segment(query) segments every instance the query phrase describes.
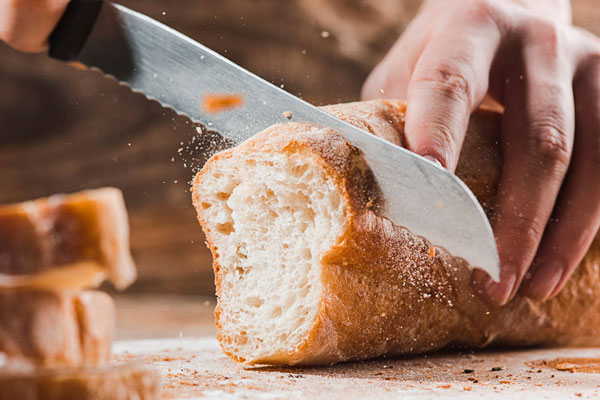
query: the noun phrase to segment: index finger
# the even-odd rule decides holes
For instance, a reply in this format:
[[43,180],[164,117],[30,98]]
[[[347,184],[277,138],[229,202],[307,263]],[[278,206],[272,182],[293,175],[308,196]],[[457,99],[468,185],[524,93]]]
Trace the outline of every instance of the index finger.
[[462,144],[467,128],[470,115],[483,100],[487,92],[490,69],[501,39],[499,30],[487,23],[483,26],[465,28],[452,35],[437,34],[432,38],[419,59],[409,82],[407,97],[406,136],[408,148],[421,155],[433,158],[452,171],[455,169]]

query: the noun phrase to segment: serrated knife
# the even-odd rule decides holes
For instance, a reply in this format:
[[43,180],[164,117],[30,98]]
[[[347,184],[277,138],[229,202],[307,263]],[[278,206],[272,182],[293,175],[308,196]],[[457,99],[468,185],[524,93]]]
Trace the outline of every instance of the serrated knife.
[[[308,122],[331,128],[343,135],[347,141],[361,150],[383,193],[385,202],[382,214],[396,224],[402,226],[465,259],[473,266],[483,269],[495,280],[499,279],[499,260],[493,232],[483,210],[470,190],[453,174],[419,156],[350,125],[251,73],[206,47],[161,23],[123,6],[100,0],[72,0],[50,38],[50,56],[65,61],[76,61],[113,77],[118,81],[174,110],[236,142],[241,142],[271,125],[289,121],[282,113],[291,112],[294,121]],[[243,106],[216,114],[207,114],[200,104],[203,93],[229,93],[243,96]]]

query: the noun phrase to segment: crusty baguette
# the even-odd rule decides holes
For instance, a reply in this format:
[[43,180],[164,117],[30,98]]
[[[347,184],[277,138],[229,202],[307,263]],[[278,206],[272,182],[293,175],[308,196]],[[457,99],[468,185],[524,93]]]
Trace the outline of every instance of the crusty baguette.
[[67,195],[58,195],[22,203],[0,206],[0,287],[66,287],[77,288],[95,286],[105,279],[110,279],[116,287],[122,289],[135,280],[136,272],[129,250],[129,230],[126,210],[121,192],[114,188],[104,188]]
[[[464,260],[453,257],[444,250],[377,215],[377,190],[360,153],[332,130],[299,123],[272,126],[238,146],[215,155],[198,174],[193,183],[193,201],[213,255],[218,301],[216,316],[219,341],[226,354],[239,361],[250,363],[317,365],[388,355],[412,354],[435,350],[451,345],[481,347],[492,344],[511,346],[546,345],[600,345],[600,241],[597,237],[578,269],[558,297],[543,303],[518,296],[505,307],[497,308],[486,305],[474,292],[470,283],[471,270]],[[488,211],[494,199],[502,162],[498,146],[499,114],[481,111],[473,115],[457,171]],[[372,101],[324,107],[330,112],[375,134],[402,145],[404,104],[396,101]]]
[[115,312],[113,300],[105,293],[98,291],[35,289],[20,289],[0,289],[0,358],[3,360],[0,365],[32,365],[49,367],[75,365],[98,365],[108,361],[114,336],[115,324]]
[[48,369],[41,368],[30,370],[22,370],[6,368],[0,370],[0,400],[156,400],[160,399],[160,378],[157,372],[138,366],[133,365],[107,366],[101,367]]

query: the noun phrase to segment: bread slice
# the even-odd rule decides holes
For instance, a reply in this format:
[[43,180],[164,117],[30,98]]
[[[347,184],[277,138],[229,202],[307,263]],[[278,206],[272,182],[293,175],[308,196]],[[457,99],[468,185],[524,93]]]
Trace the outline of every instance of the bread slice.
[[34,289],[0,289],[0,367],[9,365],[40,366],[97,365],[108,361],[114,336],[115,326],[115,312],[113,300],[105,293],[97,291]]
[[122,194],[117,188],[104,188],[67,195],[55,195],[50,197],[22,203],[0,206],[0,287],[47,287],[51,288],[62,287],[78,288],[96,286],[105,279],[110,279],[118,289],[123,289],[136,279],[136,270],[129,251],[129,232],[127,216]]
[[5,368],[0,370],[0,400],[157,400],[161,398],[160,379],[158,372],[136,365],[113,366],[76,368],[22,370]]
[[[377,215],[377,189],[360,152],[331,129],[298,123],[272,126],[238,146],[215,155],[198,174],[193,183],[193,201],[213,255],[218,301],[216,312],[218,338],[225,353],[236,360],[252,364],[317,365],[388,355],[411,354],[435,350],[451,345],[482,347],[493,343],[512,346],[565,344],[600,345],[600,239],[596,239],[576,273],[558,297],[543,304],[519,296],[504,308],[494,308],[482,302],[470,286],[471,270],[465,261]],[[499,114],[481,111],[472,118],[457,172],[488,210],[494,199],[502,162],[498,146]],[[401,102],[381,100],[324,107],[330,112],[368,131],[400,145],[404,145],[403,124],[405,105]]]

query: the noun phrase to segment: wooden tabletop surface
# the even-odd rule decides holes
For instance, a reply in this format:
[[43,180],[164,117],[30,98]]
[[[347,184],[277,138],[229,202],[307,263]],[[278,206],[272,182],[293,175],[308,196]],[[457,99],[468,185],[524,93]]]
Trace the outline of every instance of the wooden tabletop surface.
[[581,372],[577,369],[589,361],[600,372],[600,349],[547,349],[474,351],[453,351],[420,356],[345,363],[323,368],[287,368],[243,365],[230,360],[222,352],[216,340],[213,315],[214,301],[203,297],[162,295],[150,296],[134,296],[122,295],[116,297],[118,312],[118,341],[114,347],[114,362],[138,362],[160,370],[166,399],[327,399],[401,399],[445,398],[478,399],[482,398],[517,399],[600,398],[600,374]]

